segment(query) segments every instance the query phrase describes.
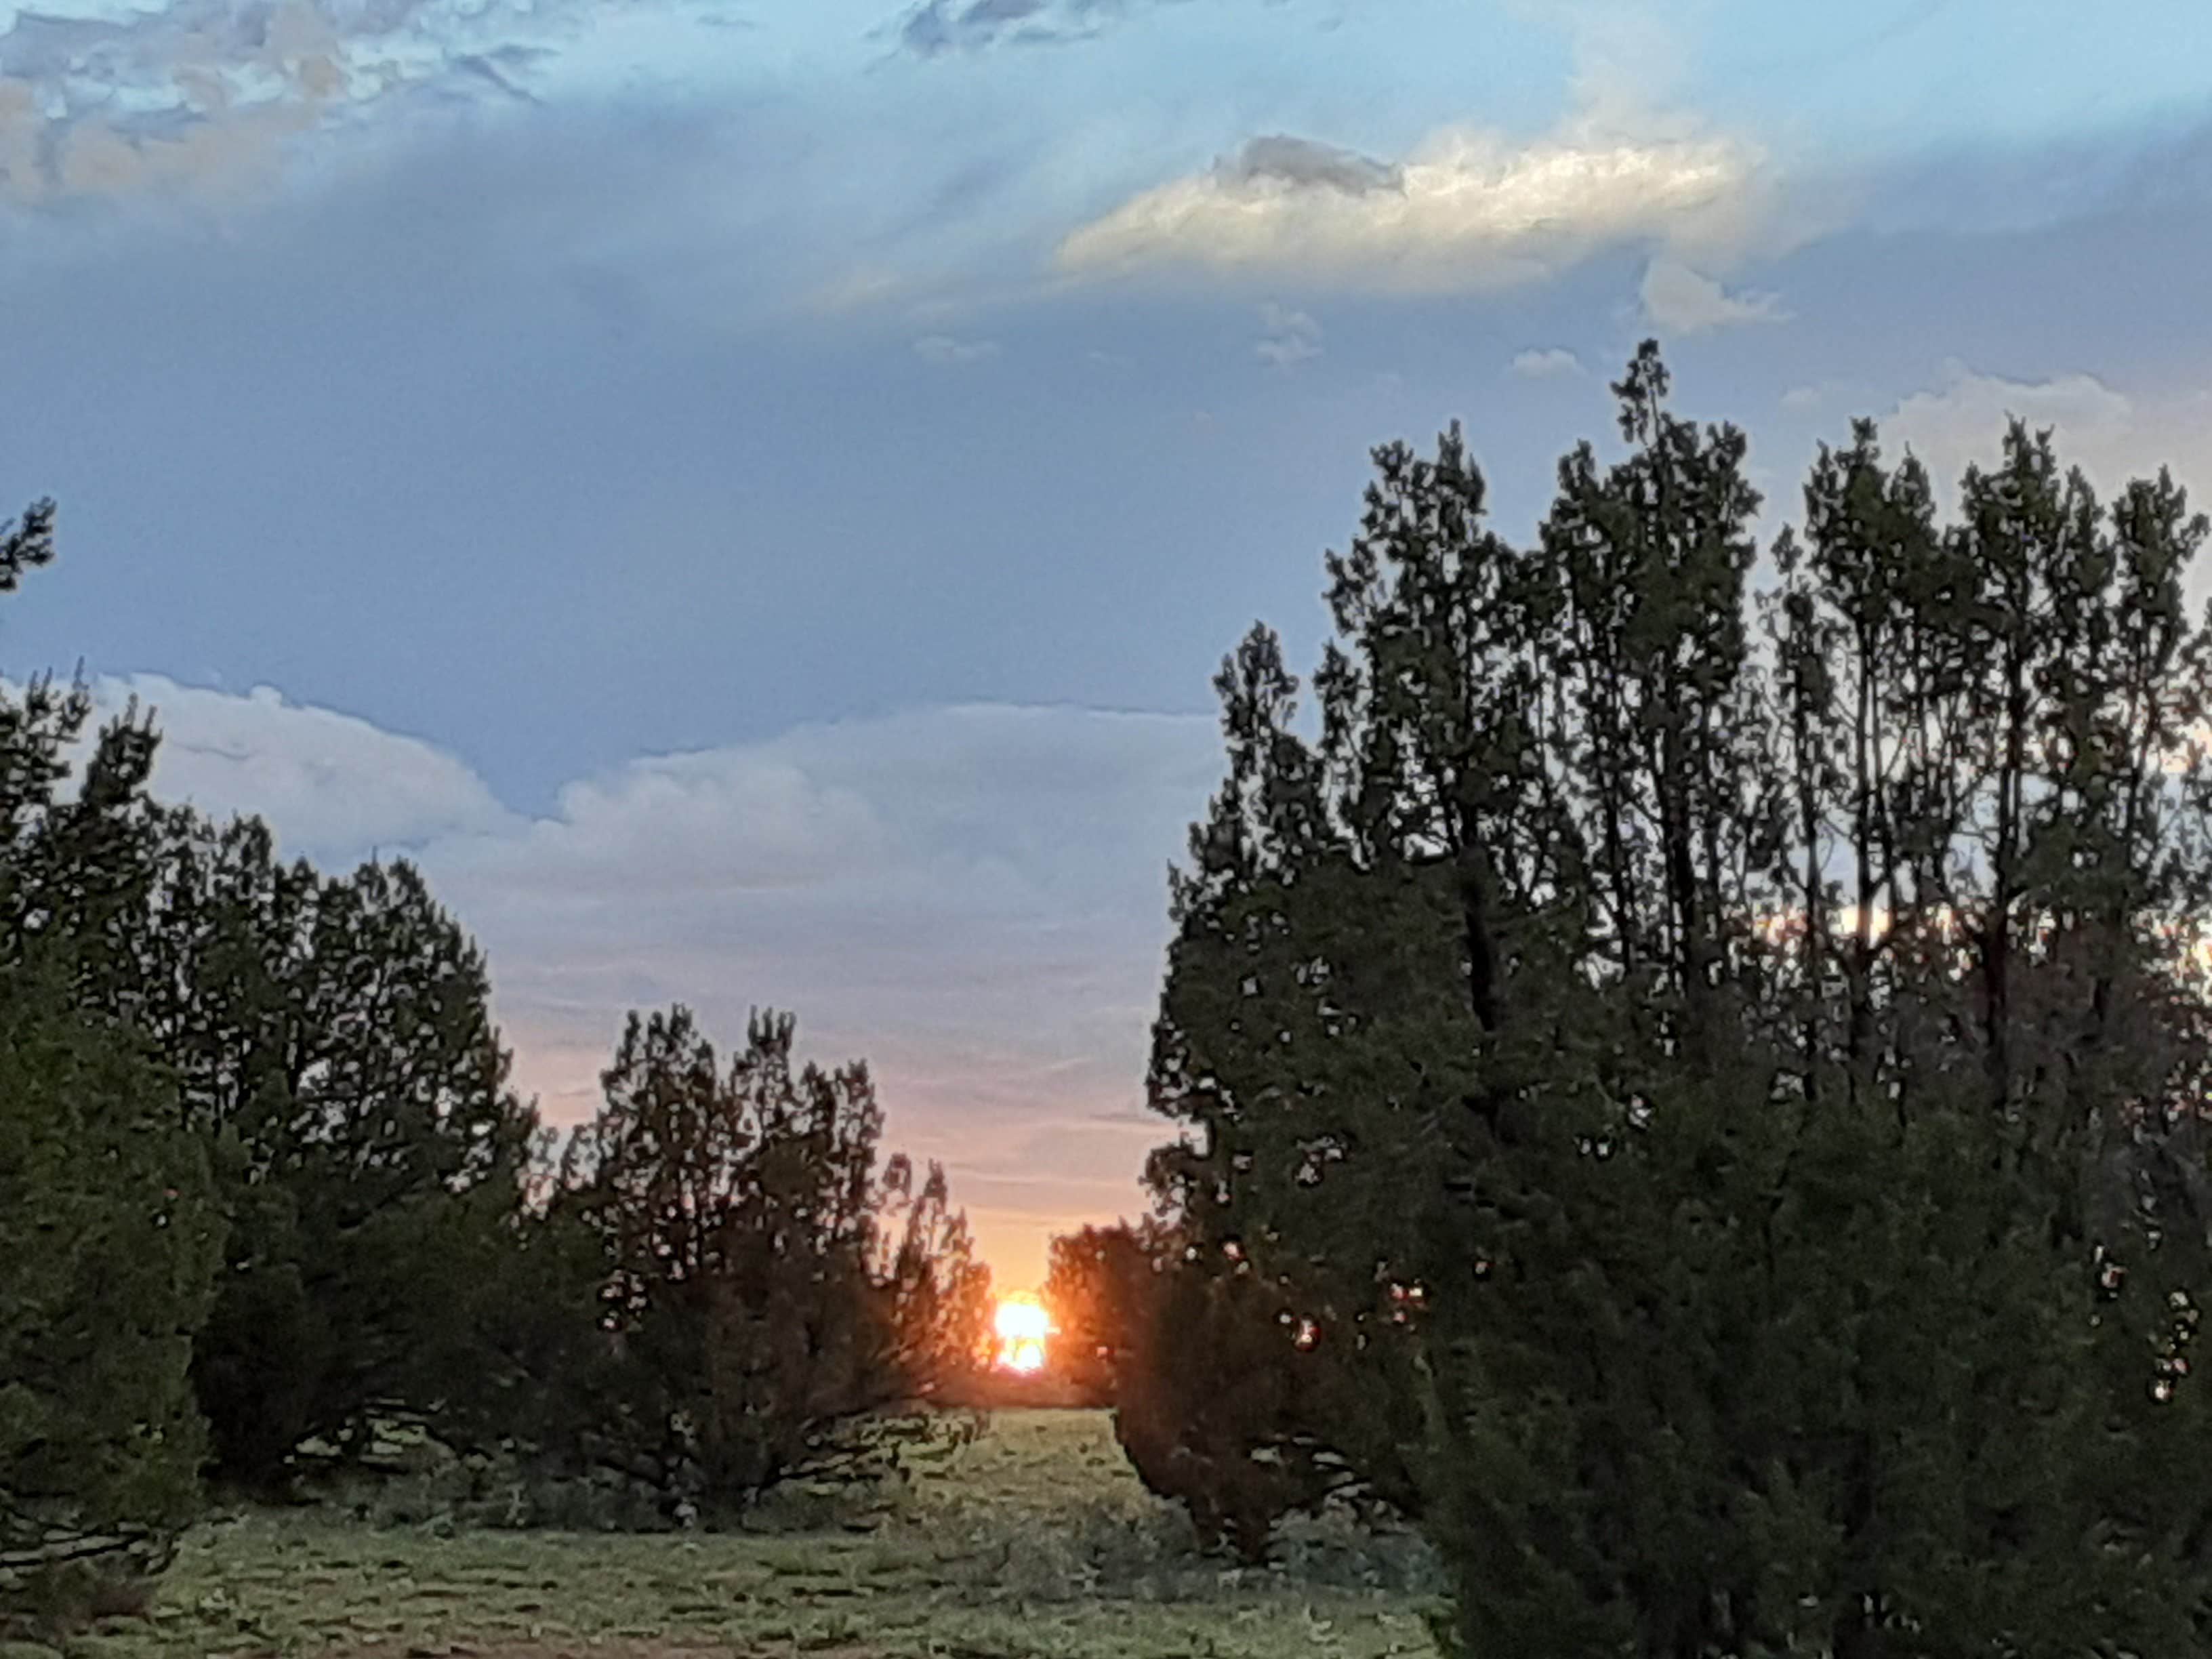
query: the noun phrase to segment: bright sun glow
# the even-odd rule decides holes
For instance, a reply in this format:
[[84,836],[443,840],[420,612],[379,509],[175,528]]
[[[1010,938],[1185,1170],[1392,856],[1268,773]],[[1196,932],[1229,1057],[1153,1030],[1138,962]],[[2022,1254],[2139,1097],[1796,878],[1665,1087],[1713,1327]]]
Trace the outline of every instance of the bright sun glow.
[[1051,1328],[1048,1315],[1035,1297],[1024,1293],[1004,1297],[997,1305],[994,1323],[998,1342],[997,1364],[1002,1368],[1020,1373],[1032,1373],[1042,1369],[1046,1359],[1046,1343]]

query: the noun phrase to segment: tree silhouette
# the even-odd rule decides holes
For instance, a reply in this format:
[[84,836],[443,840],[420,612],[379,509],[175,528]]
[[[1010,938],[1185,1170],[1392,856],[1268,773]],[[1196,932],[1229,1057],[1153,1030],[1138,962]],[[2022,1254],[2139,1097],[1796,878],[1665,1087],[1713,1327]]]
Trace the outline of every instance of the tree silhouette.
[[1336,636],[1314,677],[1310,737],[1273,635],[1256,629],[1223,669],[1227,776],[1173,886],[1176,929],[1151,1068],[1153,1103],[1190,1131],[1154,1162],[1162,1201],[1202,1260],[1231,1257],[1308,1317],[1382,1322],[1415,1300],[1408,1363],[1375,1374],[1401,1403],[1397,1446],[1460,1590],[1443,1636],[1466,1653],[1686,1654],[1820,1649],[1865,1655],[2184,1650],[2196,1644],[2212,1509],[2189,1476],[2205,1450],[2206,1404],[2185,1370],[2206,1281],[2204,916],[2212,864],[2212,766],[2202,742],[2209,636],[2181,608],[2181,578],[2207,532],[2163,476],[2103,508],[2040,435],[2014,426],[1996,469],[1969,471],[1948,528],[1917,464],[1886,468],[1869,426],[1820,459],[1760,592],[1742,434],[1678,417],[1656,348],[1646,344],[1615,388],[1625,455],[1571,453],[1534,547],[1513,549],[1483,525],[1484,486],[1455,428],[1429,459],[1382,447],[1358,539],[1328,562]]

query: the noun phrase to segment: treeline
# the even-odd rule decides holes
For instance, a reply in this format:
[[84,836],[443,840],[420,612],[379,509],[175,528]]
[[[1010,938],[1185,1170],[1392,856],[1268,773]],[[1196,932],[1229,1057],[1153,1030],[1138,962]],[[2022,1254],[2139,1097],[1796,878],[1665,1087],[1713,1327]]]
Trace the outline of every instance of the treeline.
[[2064,1656],[2202,1652],[2212,1631],[2212,1424],[2192,1360],[2212,1263],[2205,1117],[2212,1066],[2212,619],[2191,617],[2184,587],[2208,529],[2164,473],[2101,502],[2041,434],[2012,424],[1994,465],[1967,471],[1948,516],[1918,462],[1886,458],[1869,422],[1813,463],[1797,523],[1762,550],[1741,432],[1676,416],[1658,351],[1647,343],[1616,386],[1622,458],[1574,449],[1533,545],[1512,546],[1486,524],[1484,482],[1455,426],[1431,456],[1381,447],[1358,538],[1326,563],[1334,636],[1304,689],[1256,627],[1220,674],[1227,774],[1173,882],[1174,939],[1149,1067],[1152,1103],[1184,1131],[1152,1162],[1156,1221],[1063,1240],[1054,1262],[1060,1320],[1119,1395],[1122,1438],[1149,1480],[1254,1553],[1276,1516],[1340,1495],[1394,1504],[1437,1544],[1458,1592],[1439,1637],[1468,1656]]
[[[483,955],[404,861],[332,874],[277,858],[268,828],[252,818],[222,823],[149,795],[157,733],[136,708],[104,727],[72,775],[94,714],[86,690],[43,679],[0,698],[0,1604],[76,1596],[97,1576],[157,1571],[210,1484],[259,1496],[286,1492],[307,1468],[363,1458],[380,1434],[408,1428],[543,1477],[620,1482],[662,1517],[714,1520],[782,1479],[866,1460],[884,1449],[878,1414],[973,1362],[985,1333],[988,1284],[939,1170],[880,1156],[882,1114],[866,1067],[800,1065],[788,1016],[760,1015],[726,1064],[683,1008],[631,1020],[605,1073],[599,1115],[561,1147],[510,1086]],[[44,501],[0,530],[0,593],[53,556],[53,508]]]

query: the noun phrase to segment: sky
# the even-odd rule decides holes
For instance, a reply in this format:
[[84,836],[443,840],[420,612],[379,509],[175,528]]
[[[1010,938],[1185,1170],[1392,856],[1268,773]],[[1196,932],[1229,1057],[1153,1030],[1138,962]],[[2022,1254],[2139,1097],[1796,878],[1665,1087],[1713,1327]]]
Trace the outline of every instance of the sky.
[[330,865],[406,854],[485,947],[519,1083],[556,1125],[587,1117],[625,1011],[684,1001],[729,1043],[756,1006],[793,1010],[807,1054],[871,1061],[895,1146],[944,1162],[1002,1287],[1036,1285],[1052,1232],[1143,1210],[1146,1055],[1168,932],[1166,875],[1222,769],[1210,678],[1255,617],[1310,664],[1324,635],[1322,556],[1355,532],[1371,446],[1463,422],[1505,535],[1531,535],[1565,449],[1613,435],[1607,384],[1646,335],[1664,342],[1680,408],[1747,428],[1770,531],[1787,521],[1814,447],[1866,415],[1949,482],[2026,417],[2105,488],[2160,465],[2212,496],[2212,10],[2196,0],[2094,8],[2039,0],[1883,0],[1846,9],[1721,0],[142,0],[0,4],[0,513],[57,496],[61,559],[0,608],[0,673],[82,667],[108,704],[152,703],[166,733],[159,792],[270,819],[285,849]]

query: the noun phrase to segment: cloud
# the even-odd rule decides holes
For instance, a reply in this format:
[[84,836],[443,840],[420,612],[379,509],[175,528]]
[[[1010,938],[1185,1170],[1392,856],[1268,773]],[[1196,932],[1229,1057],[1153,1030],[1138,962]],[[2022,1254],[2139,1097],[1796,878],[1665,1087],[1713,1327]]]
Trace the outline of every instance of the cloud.
[[1019,1283],[1041,1273],[1046,1231],[1136,1209],[1143,1153],[1166,1135],[1141,1112],[1144,1062],[1168,933],[1164,872],[1218,780],[1220,747],[1213,719],[1002,705],[945,707],[795,729],[760,743],[647,758],[568,785],[543,817],[508,813],[463,763],[431,745],[261,690],[244,697],[143,677],[100,687],[111,708],[134,689],[162,709],[159,791],[210,810],[264,812],[288,849],[339,866],[377,846],[410,848],[445,902],[486,947],[520,1084],[556,1122],[577,1122],[596,1107],[598,1077],[627,1009],[684,1000],[726,1041],[759,1004],[794,1009],[806,1052],[827,1059],[866,1056],[884,1092],[892,1144],[946,1160],[990,1255]]
[[[1906,396],[1877,422],[1888,448],[1909,447],[1928,466],[1942,500],[1951,499],[1968,463],[1987,467],[1996,462],[2008,422],[2017,416],[2033,428],[2051,428],[2062,462],[2080,465],[2103,492],[2115,492],[2130,476],[2148,476],[2163,460],[2183,461],[2186,456],[2160,452],[2189,428],[2148,422],[2131,398],[2091,374],[2075,372],[2039,381],[2020,381],[1978,372],[1954,359],[1944,365],[1941,386]],[[2208,459],[2201,424],[2195,428],[2197,459]],[[2212,477],[2200,465],[2196,476],[2201,487],[2212,488]]]
[[[1795,410],[1821,410],[1830,443],[1847,441],[1846,415],[1872,414],[1886,454],[1894,461],[1909,450],[1929,471],[1941,512],[1954,519],[1963,474],[1970,464],[1988,471],[1999,462],[2007,425],[2016,417],[2033,430],[2050,429],[2061,467],[2079,467],[2102,500],[2111,501],[2134,479],[2154,477],[2163,466],[2200,507],[2212,501],[2212,389],[2182,387],[2136,397],[2087,372],[2063,373],[2037,380],[2015,379],[1978,370],[1954,358],[1943,363],[1935,383],[1881,405],[1862,398],[1856,380],[1818,382],[1792,389],[1783,402]],[[2212,586],[2212,568],[2200,565],[2190,580],[2190,591],[2199,600]]]
[[1495,133],[1457,126],[1435,133],[1402,161],[1389,162],[1297,137],[1262,136],[1209,168],[1146,190],[1066,236],[1055,253],[1061,271],[1092,278],[1174,271],[1229,280],[1294,276],[1305,282],[1364,290],[1428,293],[1479,291],[1530,281],[1561,270],[1608,246],[1644,242],[1720,246],[1739,241],[1759,194],[1757,157],[1734,141],[1692,136],[1609,137],[1589,121],[1576,121],[1546,140],[1516,144]]
[[1562,348],[1523,349],[1514,356],[1510,365],[1511,373],[1522,378],[1539,379],[1582,374],[1584,371],[1580,360],[1573,351]]
[[1265,135],[1249,140],[1226,169],[1227,175],[1237,182],[1273,181],[1297,187],[1322,187],[1355,197],[1404,190],[1405,173],[1402,166],[1389,164],[1352,150],[1289,135]]
[[1261,307],[1261,319],[1267,335],[1255,344],[1255,353],[1262,361],[1285,369],[1322,354],[1321,325],[1309,314],[1269,301]]
[[160,798],[224,816],[235,812],[259,814],[280,830],[287,853],[348,864],[378,848],[398,853],[457,834],[492,833],[520,825],[465,763],[422,739],[392,733],[356,716],[290,702],[272,688],[260,687],[246,695],[182,685],[158,674],[97,679],[91,687],[100,720],[116,716],[133,702],[154,713],[163,736],[152,787]]
[[[981,50],[1000,45],[1049,45],[1090,39],[1146,3],[1147,0],[923,0],[906,12],[897,28],[898,41],[906,51],[924,58]],[[1165,3],[1165,0],[1149,0],[1150,4]]]
[[260,184],[282,161],[287,142],[402,94],[495,89],[509,99],[531,95],[520,79],[550,50],[537,40],[561,15],[588,9],[587,0],[171,0],[94,18],[17,9],[0,35],[0,198],[23,205],[78,197],[228,192]]
[[945,335],[931,335],[916,339],[913,343],[914,352],[926,362],[939,365],[962,365],[990,359],[999,355],[1000,346],[994,340],[964,340]]
[[1656,258],[1649,264],[1640,286],[1639,297],[1645,319],[1655,328],[1674,334],[1687,334],[1736,324],[1787,321],[1790,316],[1773,294],[1729,292],[1717,280],[1670,258]]

